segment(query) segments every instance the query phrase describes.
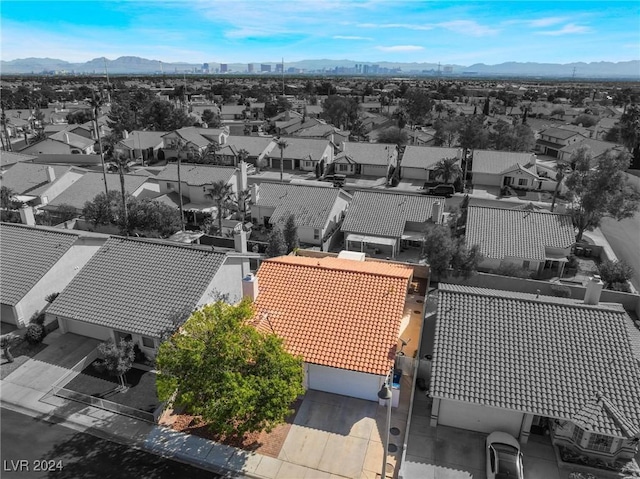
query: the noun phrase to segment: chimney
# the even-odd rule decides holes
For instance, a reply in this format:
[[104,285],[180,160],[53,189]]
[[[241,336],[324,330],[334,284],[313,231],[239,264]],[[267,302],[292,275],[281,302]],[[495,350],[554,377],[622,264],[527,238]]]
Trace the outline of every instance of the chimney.
[[31,226],[35,226],[35,220],[32,208],[24,204],[19,210],[21,221],[21,223]]
[[124,139],[128,139],[129,138],[129,134],[127,130],[124,130],[123,133]]
[[440,202],[436,201],[433,205],[432,210],[432,221],[437,224],[441,224],[442,214],[442,207]]
[[69,136],[67,132],[65,132],[64,135],[64,140],[66,144],[70,144]]
[[600,300],[601,293],[603,288],[603,283],[599,275],[594,275],[590,280],[586,286],[586,290],[584,299],[584,303],[588,305],[598,305]]
[[54,182],[56,178],[55,171],[51,166],[47,166],[46,169],[46,174],[48,183],[52,183]]
[[250,273],[242,279],[242,293],[243,297],[248,297],[252,300],[255,301],[259,293],[258,282],[257,278],[254,274]]
[[234,234],[234,248],[236,252],[241,253],[247,253],[247,242],[246,233],[242,228],[239,232]]
[[247,163],[243,161],[241,161],[238,166],[239,168],[238,174],[239,172],[238,181],[238,191],[244,191],[247,187],[247,181],[248,183],[247,176]]
[[259,199],[259,185],[257,184],[253,184],[251,188],[252,189],[251,194],[252,203],[256,205]]
[[346,150],[346,141],[342,141],[341,144],[341,151],[343,154]]

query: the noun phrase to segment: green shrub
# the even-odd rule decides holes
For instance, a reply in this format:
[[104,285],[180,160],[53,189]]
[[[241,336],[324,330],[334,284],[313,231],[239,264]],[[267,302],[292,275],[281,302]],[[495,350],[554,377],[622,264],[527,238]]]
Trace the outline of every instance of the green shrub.
[[558,297],[571,298],[572,295],[571,290],[568,286],[562,285],[551,285],[551,290],[554,296]]
[[30,319],[29,323],[38,325],[42,327],[44,326],[45,317],[45,313],[43,312],[36,311],[32,316]]
[[513,277],[529,279],[532,275],[532,271],[529,270],[512,263],[504,263],[496,270],[496,274]]
[[33,323],[28,326],[25,334],[25,338],[28,343],[34,345],[38,344],[43,341],[44,335],[44,330],[42,326],[35,323]]
[[607,289],[614,289],[613,284],[618,284],[625,283],[633,277],[634,272],[633,268],[623,261],[616,261],[606,260],[599,265],[598,270],[603,282],[605,283]]
[[60,294],[60,292],[55,292],[50,294],[45,297],[45,301],[48,303],[52,303]]
[[566,267],[570,269],[577,269],[579,265],[579,262],[576,256],[572,254],[571,254],[568,259],[568,261]]

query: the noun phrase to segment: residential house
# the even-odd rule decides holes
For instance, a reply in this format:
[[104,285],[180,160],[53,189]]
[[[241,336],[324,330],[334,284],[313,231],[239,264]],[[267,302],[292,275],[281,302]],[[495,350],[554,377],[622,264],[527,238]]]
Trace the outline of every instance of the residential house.
[[[99,194],[105,192],[104,177],[102,173],[92,172],[87,172],[81,177],[45,205],[43,209],[51,211],[57,210],[60,206],[65,205],[72,206],[79,214],[82,213],[85,203],[92,200]],[[125,192],[136,197],[149,189],[153,189],[155,185],[152,184],[146,185],[147,179],[145,176],[130,174],[124,174]],[[120,178],[118,174],[106,174],[108,190],[121,191]]]
[[34,313],[42,311],[48,303],[44,300],[48,295],[62,291],[106,241],[106,237],[100,235],[84,234],[51,228],[29,226],[5,223],[0,223],[0,241],[2,245],[0,252],[0,293],[1,321],[25,328]]
[[580,141],[568,145],[559,150],[558,160],[566,164],[570,163],[571,155],[582,146],[586,146],[588,147],[594,161],[594,166],[598,159],[604,155],[608,151],[612,149],[617,150],[621,150],[625,147],[614,143],[589,138],[585,138]]
[[430,394],[432,398],[431,426],[443,425],[487,433],[498,430],[510,433],[524,444],[531,434],[549,431],[553,445],[609,464],[618,459],[631,458],[637,453],[640,436],[640,357],[637,346],[640,334],[620,304],[599,303],[602,281],[590,281],[584,301],[573,299],[445,284],[439,286]]
[[302,127],[292,134],[297,137],[307,138],[326,139],[331,140],[334,144],[338,144],[349,139],[350,133],[349,131],[344,131],[332,125],[328,124],[322,120],[313,120],[318,122],[317,124],[306,127],[307,121]]
[[401,177],[407,179],[417,179],[426,182],[433,182],[438,181],[434,171],[435,166],[443,159],[452,158],[457,158],[459,161],[455,163],[460,167],[463,154],[463,150],[459,148],[416,146],[408,145],[405,149],[401,162]]
[[[334,156],[333,148],[329,140],[309,139],[288,137],[283,139],[287,145],[283,152],[283,169],[289,170],[316,171],[316,167],[322,175],[327,166],[333,162]],[[280,169],[280,149],[276,144],[265,156],[270,168],[275,169]]]
[[22,162],[30,162],[36,159],[38,156],[31,155],[27,155],[22,153],[18,153],[10,151],[0,150],[0,167],[1,171],[5,171],[15,165]]
[[282,337],[289,353],[302,356],[304,363],[306,388],[378,402],[378,392],[386,380],[394,363],[408,290],[414,270],[407,265],[330,257],[284,256],[263,261],[255,277],[245,278],[245,294],[254,300],[255,313],[254,320],[258,329]]
[[[215,205],[213,201],[208,195],[214,183],[222,181],[231,186],[231,190],[234,194],[247,188],[246,163],[242,162],[237,169],[232,167],[185,163],[181,164],[180,177],[182,185],[183,207],[185,211],[190,210],[208,212],[215,210]],[[178,207],[178,173],[177,164],[171,162],[165,169],[156,176],[155,180],[158,184],[160,196],[156,199],[167,197],[173,202],[173,206]]]
[[338,232],[343,218],[352,196],[339,188],[326,188],[322,187],[291,184],[269,183],[263,183],[259,185],[252,185],[252,194],[251,217],[254,223],[269,226],[280,224],[284,224],[290,215],[294,215],[300,242],[316,246],[324,250],[331,246],[333,235]]
[[270,137],[248,136],[229,136],[226,140],[225,146],[229,149],[224,149],[219,152],[225,163],[235,165],[238,163],[238,155],[241,150],[245,150],[248,154],[246,162],[258,166],[265,161],[265,157],[276,145]]
[[176,158],[178,153],[178,146],[181,141],[184,145],[184,149],[182,153],[182,158],[186,158],[191,154],[195,154],[203,152],[213,141],[220,145],[224,144],[226,138],[229,134],[228,128],[222,128],[218,129],[208,128],[185,127],[168,133],[162,136],[164,143],[163,151],[166,158]]
[[243,120],[249,116],[251,112],[249,108],[244,105],[228,104],[226,105],[220,105],[220,116],[222,120]]
[[94,147],[95,141],[73,133],[64,130],[53,134],[47,138],[23,148],[20,152],[24,154],[80,154],[85,155],[94,153]]
[[162,334],[168,330],[174,330],[198,307],[225,297],[232,303],[241,299],[241,278],[250,272],[248,255],[214,252],[211,247],[184,245],[175,242],[134,239],[112,236],[63,291],[47,311],[47,321],[58,321],[62,333],[69,332],[102,340],[132,339],[147,356],[154,356]]
[[119,141],[116,146],[116,150],[122,152],[131,160],[141,159],[143,163],[157,160],[159,151],[164,147],[164,137],[168,132],[152,131],[133,131],[129,133],[125,131],[123,140]]
[[483,150],[473,150],[472,154],[471,167],[473,184],[477,186],[510,186],[516,188],[553,190],[556,182],[551,183],[538,175],[536,155],[531,153]]
[[32,206],[45,205],[54,199],[82,177],[87,171],[75,167],[60,165],[52,165],[29,163],[22,162],[15,165],[10,169],[2,173],[0,177],[4,186],[8,187],[17,195],[17,199]]
[[355,191],[341,229],[345,236],[345,250],[378,254],[395,258],[401,251],[407,248],[418,248],[422,247],[425,228],[428,222],[441,223],[445,204],[445,198],[429,196],[408,195],[367,191]]
[[539,132],[539,136],[536,141],[536,151],[540,151],[544,155],[555,157],[557,157],[561,149],[566,146],[584,139],[584,136],[577,132],[567,129],[555,127],[550,127]]
[[343,141],[339,146],[339,153],[336,153],[334,161],[334,169],[335,173],[347,175],[352,175],[357,174],[367,176],[384,177],[388,177],[391,170],[397,168],[398,158],[398,150],[396,145],[372,143],[347,142]]
[[572,247],[575,242],[575,233],[571,217],[567,215],[556,214],[545,211],[539,211],[479,206],[469,206],[467,210],[466,233],[467,246],[478,245],[483,256],[480,268],[494,270],[505,264],[511,264],[530,271],[536,275],[542,275],[545,269],[560,277],[565,264],[568,260]]

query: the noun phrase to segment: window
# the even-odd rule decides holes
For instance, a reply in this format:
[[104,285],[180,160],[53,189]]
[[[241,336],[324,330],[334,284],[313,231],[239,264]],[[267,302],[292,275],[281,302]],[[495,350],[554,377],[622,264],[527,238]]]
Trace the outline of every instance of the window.
[[152,349],[155,348],[155,342],[153,338],[142,336],[142,343],[144,347]]
[[344,164],[339,164],[338,167],[339,171],[348,171],[348,165]]
[[530,267],[530,261],[523,261],[523,268],[525,269],[529,269]]
[[572,435],[572,441],[576,444],[580,445],[581,442],[584,434],[584,430],[577,426],[574,426],[574,429]]
[[250,271],[254,272],[258,270],[259,264],[259,259],[255,258],[251,258],[249,259]]
[[508,176],[504,178],[504,185],[507,186],[511,185],[513,182],[513,177],[510,177]]
[[598,434],[591,433],[589,437],[587,448],[591,450],[603,452],[609,452],[611,448],[613,439],[611,436],[607,436]]
[[318,229],[314,229],[314,240],[319,240],[320,238],[320,230]]
[[518,185],[521,186],[527,186],[527,179],[523,178],[518,180]]

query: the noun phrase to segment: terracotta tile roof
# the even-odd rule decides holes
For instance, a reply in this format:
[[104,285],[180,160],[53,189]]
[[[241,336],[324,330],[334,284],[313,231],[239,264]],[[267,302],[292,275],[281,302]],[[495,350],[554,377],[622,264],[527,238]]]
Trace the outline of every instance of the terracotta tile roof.
[[200,248],[189,247],[173,243],[157,242],[111,237],[84,267],[48,309],[49,313],[119,330],[155,337],[163,330],[171,326],[171,319],[175,314],[189,313],[194,309],[225,259],[225,255]]
[[30,192],[35,189],[48,183],[47,168],[52,167],[55,174],[55,178],[58,179],[71,168],[70,166],[52,165],[29,163],[17,163],[12,168],[1,174],[2,184],[13,190],[17,194],[25,194]]
[[[211,185],[218,181],[222,181],[229,182],[233,176],[236,170],[234,167],[229,167],[183,163],[181,165],[181,181],[192,186],[196,186]],[[158,181],[177,181],[177,163],[169,163],[164,170],[157,175]]]
[[23,226],[0,223],[0,303],[14,306],[23,296],[34,287],[39,280],[50,270],[71,247],[79,235],[66,232],[54,232]]
[[405,149],[401,163],[401,167],[407,167],[427,169],[433,169],[433,166],[441,160],[445,158],[457,158],[460,150],[457,148],[432,147],[424,146],[416,146],[408,145]]
[[543,213],[530,210],[505,209],[492,207],[470,206],[467,212],[466,235],[466,244],[471,245],[479,244],[481,253],[488,258],[502,259],[506,257],[521,258],[527,260],[542,261],[546,258],[545,247],[564,249],[569,247],[575,242],[574,229],[570,216],[550,213]]
[[[97,194],[104,193],[104,181],[102,173],[93,172],[89,172],[84,174],[81,178],[70,186],[59,195],[49,202],[45,209],[54,209],[63,204],[70,205],[81,211],[87,201],[92,201]],[[125,184],[125,191],[132,194],[140,188],[148,178],[138,175],[124,174]],[[106,174],[108,189],[120,192],[121,188],[119,174]]]
[[303,356],[306,362],[332,367],[379,375],[387,374],[393,362],[404,309],[407,288],[412,274],[412,269],[403,265],[356,261],[336,258],[314,258],[287,256],[264,261],[257,272],[259,293],[255,302],[256,318],[259,329],[268,332],[272,331],[284,338],[286,346],[291,353]]
[[363,191],[355,191],[341,229],[346,233],[354,233],[367,235],[400,238],[407,222],[425,222],[431,217],[433,204],[437,201],[444,207],[445,199],[437,197]]
[[640,431],[640,364],[634,356],[626,324],[631,319],[620,305],[606,305],[586,306],[574,300],[451,285],[441,283],[439,289],[431,390],[432,396],[519,411],[542,416],[574,421],[589,431],[620,437],[627,437]]
[[[475,150],[473,154],[473,160],[472,173],[498,174],[518,164],[526,167],[531,164],[533,155],[529,153],[482,150]],[[534,167],[531,172],[536,173]]]
[[337,188],[329,188],[289,184],[263,183],[259,185],[257,206],[276,207],[270,218],[270,223],[275,224],[279,221],[286,221],[289,215],[294,214],[297,226],[301,226],[320,229],[325,227],[330,218],[330,214],[339,196],[350,196]]

